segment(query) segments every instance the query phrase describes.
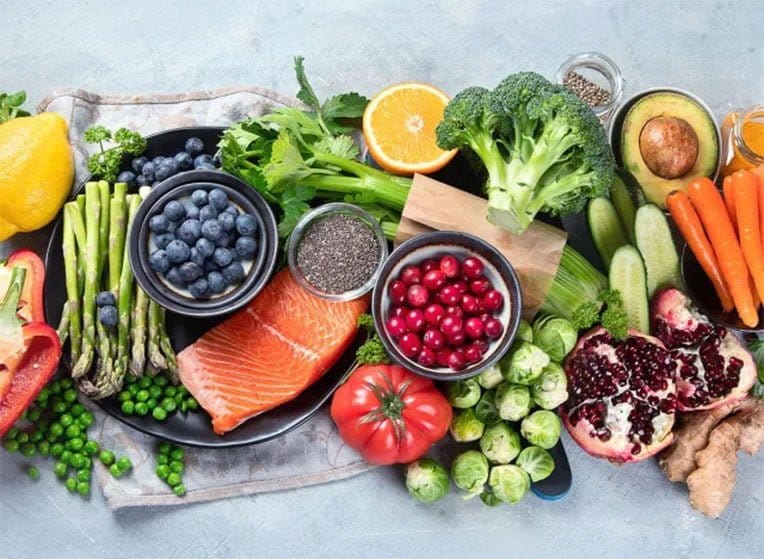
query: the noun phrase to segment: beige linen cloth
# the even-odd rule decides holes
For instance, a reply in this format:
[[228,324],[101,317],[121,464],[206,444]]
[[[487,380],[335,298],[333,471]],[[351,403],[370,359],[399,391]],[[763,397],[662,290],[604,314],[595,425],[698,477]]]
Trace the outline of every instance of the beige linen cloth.
[[[215,449],[186,448],[186,471],[182,477],[188,494],[180,499],[154,474],[157,440],[128,427],[100,411],[96,405],[90,405],[98,420],[93,430],[96,440],[119,455],[127,453],[133,464],[132,472],[116,481],[99,463],[96,467],[96,477],[110,508],[150,505],[175,505],[314,485],[353,476],[371,468],[353,451],[343,444],[325,408],[302,426],[275,440],[243,448]],[[87,177],[86,161],[89,147],[81,142],[84,130],[94,124],[102,124],[112,129],[125,126],[146,135],[172,128],[200,125],[226,125],[252,115],[261,114],[279,106],[297,104],[294,100],[257,87],[243,87],[174,95],[125,96],[103,96],[80,90],[56,91],[39,104],[38,110],[57,112],[66,118],[70,126],[70,138],[76,153],[76,185]],[[42,254],[47,239],[40,233],[18,237],[0,247],[0,256],[19,246],[30,246]]]

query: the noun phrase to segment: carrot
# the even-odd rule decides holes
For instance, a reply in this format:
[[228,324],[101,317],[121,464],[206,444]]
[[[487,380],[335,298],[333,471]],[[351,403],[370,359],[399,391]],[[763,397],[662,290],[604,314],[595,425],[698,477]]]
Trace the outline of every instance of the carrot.
[[764,247],[764,164],[752,169],[753,174],[757,177],[758,181],[759,222],[760,226],[760,230],[762,233],[762,247]]
[[723,183],[723,191],[724,201],[734,229],[737,233],[737,222],[734,192],[732,186],[732,175],[724,176]]
[[717,258],[704,230],[696,211],[693,207],[686,192],[677,190],[669,194],[666,200],[667,206],[674,221],[698,262],[705,272],[715,289],[724,310],[728,313],[734,309],[734,302],[722,274]]
[[761,243],[761,232],[759,220],[758,178],[751,171],[739,171],[730,176],[730,182],[735,204],[738,225],[739,241],[748,268],[760,300],[764,298],[764,250]]
[[752,294],[748,281],[749,274],[744,257],[723,200],[713,182],[706,177],[690,181],[688,192],[690,199],[699,216],[719,262],[722,274],[729,289],[739,315],[744,324],[750,327],[756,326],[758,322],[758,312],[754,306]]

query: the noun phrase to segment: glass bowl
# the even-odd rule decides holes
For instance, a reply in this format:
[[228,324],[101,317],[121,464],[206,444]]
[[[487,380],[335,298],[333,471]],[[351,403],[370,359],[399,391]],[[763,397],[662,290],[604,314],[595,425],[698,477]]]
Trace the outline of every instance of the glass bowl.
[[602,123],[606,125],[613,111],[620,101],[623,94],[624,82],[621,71],[613,60],[603,54],[596,52],[583,52],[571,56],[562,63],[557,72],[557,82],[562,85],[564,80],[570,72],[574,72],[589,81],[608,92],[610,96],[609,100],[603,104],[591,107],[592,111],[596,114]]

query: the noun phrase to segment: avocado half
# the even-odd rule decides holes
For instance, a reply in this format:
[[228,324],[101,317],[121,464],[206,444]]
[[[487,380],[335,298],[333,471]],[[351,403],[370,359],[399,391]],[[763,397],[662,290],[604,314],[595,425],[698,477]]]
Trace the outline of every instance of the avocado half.
[[[713,117],[698,103],[682,93],[673,91],[658,91],[646,95],[635,102],[627,112],[621,129],[620,148],[623,167],[634,176],[649,201],[665,209],[665,198],[672,190],[684,190],[691,179],[702,177],[713,177],[717,169],[719,157],[719,141]],[[677,176],[674,169],[680,169],[681,175]]]

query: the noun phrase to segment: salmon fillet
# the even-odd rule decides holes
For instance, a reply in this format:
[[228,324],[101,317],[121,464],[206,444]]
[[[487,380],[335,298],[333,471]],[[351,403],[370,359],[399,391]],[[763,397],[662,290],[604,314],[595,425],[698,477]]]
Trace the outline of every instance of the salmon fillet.
[[368,298],[345,302],[331,302],[312,295],[297,284],[286,268],[278,273],[248,306],[208,332],[178,354],[179,375],[183,384],[210,415],[215,433],[222,435],[254,416],[293,399],[324,374],[341,356],[355,337],[358,317],[366,310]]

